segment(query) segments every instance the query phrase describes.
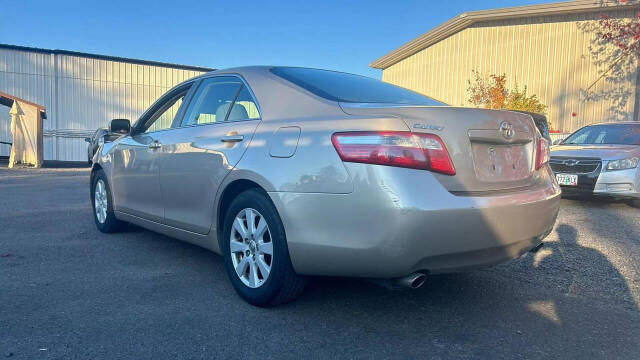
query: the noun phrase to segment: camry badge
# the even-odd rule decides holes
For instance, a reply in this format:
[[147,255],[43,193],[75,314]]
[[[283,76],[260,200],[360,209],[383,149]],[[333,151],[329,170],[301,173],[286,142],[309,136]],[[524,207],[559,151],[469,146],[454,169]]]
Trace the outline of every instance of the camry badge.
[[499,131],[501,132],[502,136],[506,139],[510,139],[514,137],[515,132],[512,124],[506,121],[503,121],[500,125]]
[[413,128],[420,129],[433,130],[438,131],[442,131],[444,128],[444,126],[433,125],[427,124],[415,123],[413,126]]

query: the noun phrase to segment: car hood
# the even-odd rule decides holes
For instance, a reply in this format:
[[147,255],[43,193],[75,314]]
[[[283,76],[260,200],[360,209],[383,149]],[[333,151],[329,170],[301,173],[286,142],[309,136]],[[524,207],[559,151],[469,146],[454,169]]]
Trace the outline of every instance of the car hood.
[[551,156],[580,157],[591,157],[600,158],[603,160],[613,160],[626,158],[636,156],[640,156],[640,146],[636,145],[556,145],[551,147]]

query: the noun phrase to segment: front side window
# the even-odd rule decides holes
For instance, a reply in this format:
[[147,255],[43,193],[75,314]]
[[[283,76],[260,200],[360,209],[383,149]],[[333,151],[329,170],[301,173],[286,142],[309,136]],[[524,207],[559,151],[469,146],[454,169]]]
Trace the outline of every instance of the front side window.
[[145,133],[153,132],[171,128],[174,119],[178,113],[185,97],[187,95],[190,85],[176,90],[173,94],[166,94],[167,98],[162,100],[164,103],[144,122],[142,130]]
[[610,125],[595,125],[585,127],[577,131],[564,140],[562,144],[574,144],[578,145],[591,144],[606,144],[629,145],[640,145],[640,124],[612,124]]
[[275,67],[271,71],[276,75],[299,86],[316,95],[331,101],[354,103],[376,103],[442,106],[446,104],[407,89],[368,77],[345,73],[325,70],[293,67]]
[[201,84],[198,88],[184,117],[182,122],[182,126],[190,126],[204,124],[219,123],[229,121],[249,120],[259,118],[259,116],[255,102],[241,80],[239,78],[231,76],[221,76],[203,80]]

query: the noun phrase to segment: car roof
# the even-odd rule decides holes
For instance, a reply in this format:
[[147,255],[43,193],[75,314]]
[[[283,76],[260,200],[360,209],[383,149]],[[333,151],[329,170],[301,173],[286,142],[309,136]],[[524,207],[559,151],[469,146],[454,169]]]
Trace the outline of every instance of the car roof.
[[253,65],[249,66],[244,66],[221,69],[216,70],[199,75],[189,80],[210,76],[216,74],[233,73],[237,73],[241,74],[245,72],[266,72],[276,68],[295,68],[300,69],[319,70],[332,72],[346,74],[371,78],[372,77],[336,70],[317,68],[300,66],[280,65]]

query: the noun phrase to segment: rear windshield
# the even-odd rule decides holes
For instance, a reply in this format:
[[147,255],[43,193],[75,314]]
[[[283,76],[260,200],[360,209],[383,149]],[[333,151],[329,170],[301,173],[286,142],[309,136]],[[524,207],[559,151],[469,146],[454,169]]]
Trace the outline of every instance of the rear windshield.
[[277,67],[270,70],[275,74],[323,98],[333,101],[355,103],[380,103],[421,105],[440,106],[447,105],[428,97],[398,86],[367,77],[345,73],[325,70],[290,67]]
[[609,125],[598,125],[585,127],[577,131],[564,140],[562,144],[609,144],[632,145],[640,145],[640,124],[613,124]]

